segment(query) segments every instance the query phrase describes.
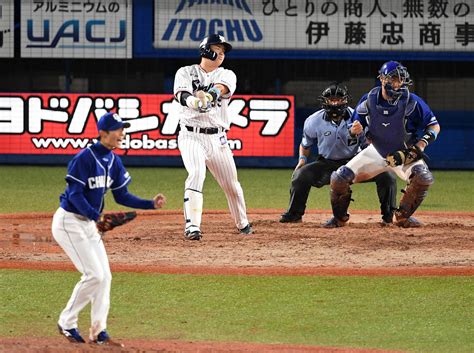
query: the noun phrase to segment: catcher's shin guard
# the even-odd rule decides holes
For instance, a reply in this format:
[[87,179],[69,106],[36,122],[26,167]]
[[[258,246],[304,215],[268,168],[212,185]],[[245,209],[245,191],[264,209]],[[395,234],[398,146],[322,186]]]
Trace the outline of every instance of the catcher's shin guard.
[[331,188],[330,195],[332,208],[334,217],[338,220],[344,222],[348,220],[349,216],[347,212],[351,198],[351,192],[350,186],[355,177],[354,173],[349,167],[343,166],[331,174],[331,178],[330,183]]
[[434,183],[434,178],[432,174],[425,165],[417,165],[412,168],[412,173],[410,177],[409,183],[403,192],[403,195],[400,201],[400,205],[398,209],[395,213],[396,218],[398,222],[408,219],[416,210],[425,198],[428,192],[429,187]]

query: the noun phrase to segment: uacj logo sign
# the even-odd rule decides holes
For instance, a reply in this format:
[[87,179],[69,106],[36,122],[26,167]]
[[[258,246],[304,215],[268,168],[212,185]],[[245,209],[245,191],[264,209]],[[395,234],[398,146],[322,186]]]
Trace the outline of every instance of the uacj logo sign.
[[[195,44],[208,35],[213,33],[223,35],[229,42],[257,43],[262,41],[264,37],[258,22],[253,15],[252,8],[246,0],[218,1],[176,0],[178,1],[155,1],[155,16],[158,20],[155,23],[155,39],[156,37],[155,47],[170,47],[168,48],[184,47],[195,48]],[[175,4],[174,8],[170,3]]]
[[22,21],[22,57],[98,58],[132,58],[132,36],[131,32],[132,26],[132,8],[128,1],[120,0],[104,2],[82,1],[45,1],[23,2],[21,7]]

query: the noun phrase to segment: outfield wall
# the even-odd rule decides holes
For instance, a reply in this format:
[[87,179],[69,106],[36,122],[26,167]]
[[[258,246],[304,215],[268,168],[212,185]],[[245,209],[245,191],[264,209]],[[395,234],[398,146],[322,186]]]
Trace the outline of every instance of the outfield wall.
[[[79,151],[97,138],[96,120],[108,110],[116,110],[131,125],[121,151],[117,151],[128,166],[138,166],[183,167],[177,146],[178,116],[172,95],[118,94],[70,94],[2,93],[0,97],[0,164],[65,165]],[[236,95],[230,105],[232,126],[227,136],[238,167],[267,168],[293,168],[297,162],[298,150],[305,119],[313,113],[315,109],[295,108],[294,96],[280,96]],[[441,126],[441,132],[437,141],[427,148],[428,165],[434,169],[474,169],[474,160],[471,152],[474,147],[472,116],[468,112],[450,111],[438,111],[437,116]]]
[[[474,74],[471,66],[474,61],[474,8],[469,1],[447,0],[440,6],[429,6],[428,1],[367,0],[362,2],[332,1],[186,1],[182,0],[52,1],[36,1],[8,0],[0,4],[0,91],[21,96],[25,91],[32,100],[19,108],[23,113],[12,127],[8,104],[0,105],[0,164],[65,164],[78,149],[31,147],[31,139],[50,129],[52,139],[94,138],[94,123],[89,128],[89,136],[81,136],[80,112],[88,109],[87,104],[97,103],[94,119],[107,109],[129,110],[120,114],[129,119],[139,117],[132,114],[142,106],[117,106],[119,96],[126,100],[131,96],[162,95],[162,103],[143,111],[145,119],[136,125],[131,137],[136,140],[123,158],[128,165],[147,166],[183,166],[176,145],[176,123],[166,117],[173,89],[174,76],[177,68],[199,62],[199,42],[210,33],[222,34],[233,46],[233,50],[226,54],[225,66],[237,74],[237,95],[233,103],[235,119],[229,135],[238,167],[273,167],[292,168],[295,164],[304,119],[318,107],[318,97],[329,82],[338,81],[346,85],[355,102],[377,82],[378,69],[388,60],[399,60],[407,67],[414,84],[410,89],[425,100],[436,114],[441,125],[439,140],[427,149],[430,167],[437,169],[474,169],[474,159],[472,155],[474,124]],[[143,148],[140,152],[139,144],[149,147],[151,138],[158,144],[156,150]],[[268,106],[268,96],[280,101]],[[290,103],[284,103],[287,96],[293,97]],[[139,128],[146,121],[145,130]]]

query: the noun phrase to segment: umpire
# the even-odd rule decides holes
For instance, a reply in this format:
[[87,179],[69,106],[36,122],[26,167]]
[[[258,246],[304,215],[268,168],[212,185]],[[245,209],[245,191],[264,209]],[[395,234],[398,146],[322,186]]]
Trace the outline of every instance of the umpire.
[[[304,124],[303,135],[299,150],[299,158],[298,163],[292,176],[290,192],[290,201],[288,209],[280,218],[281,223],[294,223],[301,222],[306,208],[306,203],[312,186],[319,188],[325,185],[329,185],[331,173],[344,165],[366,145],[365,135],[351,136],[349,131],[353,109],[348,106],[350,98],[347,88],[337,83],[332,83],[324,90],[319,98],[322,108],[307,118]],[[396,177],[387,171],[368,181],[375,181],[377,188],[377,192],[381,206],[382,225],[392,224],[394,212],[396,208]],[[318,153],[315,162],[307,163],[311,152],[311,147],[317,143]]]

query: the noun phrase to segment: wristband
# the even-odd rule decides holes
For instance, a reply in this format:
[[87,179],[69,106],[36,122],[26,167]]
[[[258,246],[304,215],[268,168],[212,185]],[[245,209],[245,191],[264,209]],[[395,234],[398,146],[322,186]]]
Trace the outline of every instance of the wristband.
[[427,145],[436,140],[437,136],[436,132],[430,129],[427,129],[424,134],[420,140],[421,141],[425,142],[426,146]]
[[215,102],[220,97],[221,91],[216,87],[212,87],[207,93],[213,98],[209,100],[212,102]]
[[304,156],[299,156],[300,161],[301,160],[304,160],[305,164],[307,161],[307,157],[303,155]]

